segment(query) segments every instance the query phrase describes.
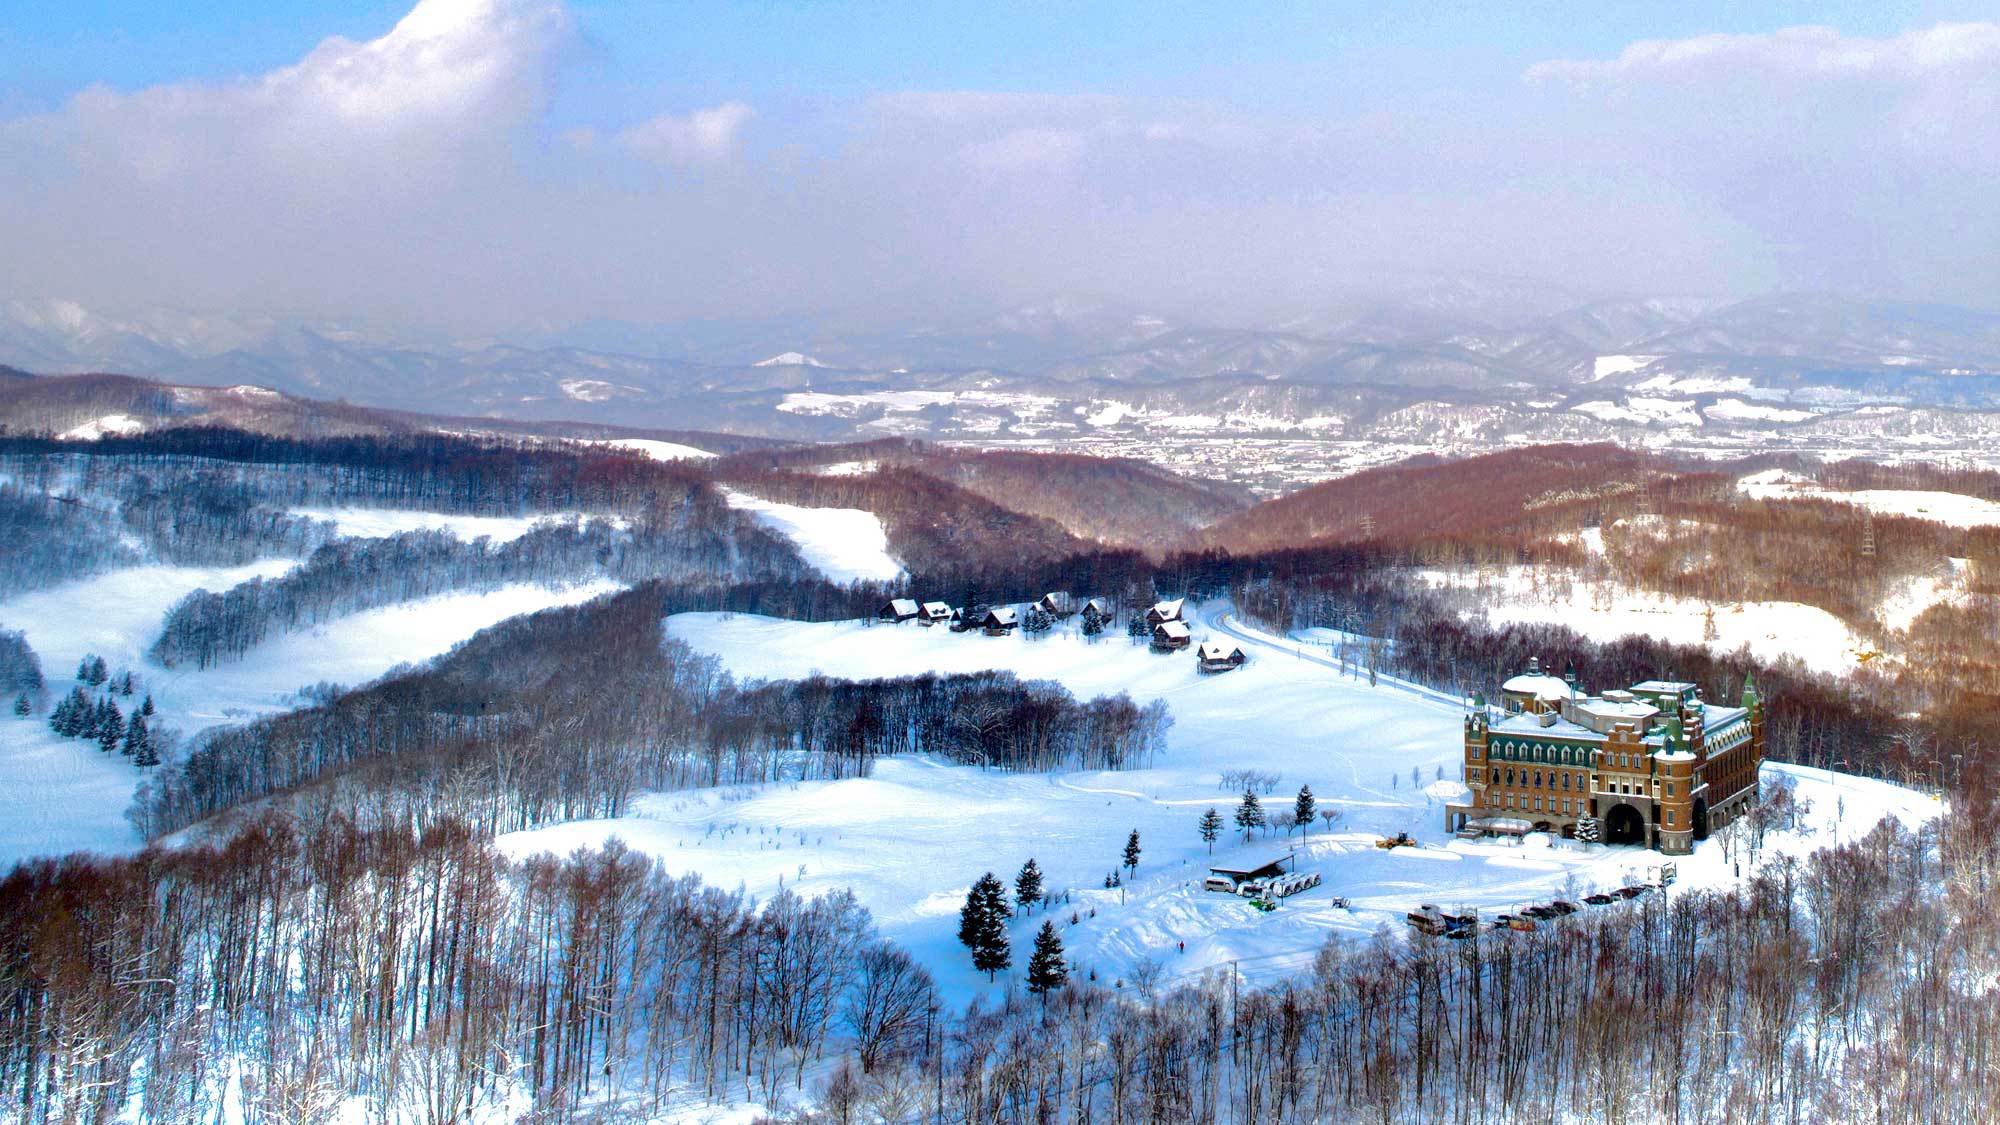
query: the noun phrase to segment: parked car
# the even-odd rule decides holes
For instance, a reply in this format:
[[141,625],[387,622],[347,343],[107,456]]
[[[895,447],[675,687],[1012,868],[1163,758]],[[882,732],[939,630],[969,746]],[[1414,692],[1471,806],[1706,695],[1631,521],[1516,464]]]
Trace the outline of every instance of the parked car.
[[1584,903],[1593,906],[1602,906],[1609,905],[1617,901],[1613,895],[1602,893],[1594,893],[1584,897]]

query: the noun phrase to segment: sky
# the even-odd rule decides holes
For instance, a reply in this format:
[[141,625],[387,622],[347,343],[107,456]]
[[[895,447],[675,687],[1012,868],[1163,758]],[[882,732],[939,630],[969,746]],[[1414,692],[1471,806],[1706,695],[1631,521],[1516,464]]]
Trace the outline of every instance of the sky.
[[1287,322],[1353,296],[1445,278],[1529,283],[1573,295],[1761,293],[1802,288],[2000,308],[2000,210],[1988,202],[2000,160],[2000,26],[1964,4],[1148,4],[625,3],[612,0],[362,0],[336,8],[290,0],[179,5],[99,0],[44,6],[1,0],[0,299],[65,299],[103,310],[157,307],[472,334],[547,333],[578,322],[749,319],[837,311],[882,322],[1054,297],[1108,300],[1220,323]]

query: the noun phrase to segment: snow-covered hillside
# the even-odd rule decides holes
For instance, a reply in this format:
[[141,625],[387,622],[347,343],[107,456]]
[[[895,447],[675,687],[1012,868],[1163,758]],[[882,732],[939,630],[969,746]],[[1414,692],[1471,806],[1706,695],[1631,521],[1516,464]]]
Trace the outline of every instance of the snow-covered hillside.
[[1756,658],[1767,663],[1792,657],[1815,671],[1841,676],[1880,655],[1838,617],[1814,606],[1793,602],[1740,602],[1711,605],[1704,602],[1526,566],[1481,571],[1419,571],[1417,577],[1433,586],[1475,591],[1488,620],[1497,625],[1533,622],[1560,624],[1594,641],[1607,642],[1637,633],[1679,645],[1704,645],[1721,654],[1747,647]]
[[[989,638],[915,626],[798,623],[744,615],[686,614],[669,618],[669,634],[720,658],[739,677],[791,678],[814,672],[860,678],[997,668],[1058,681],[1081,698],[1127,690],[1137,701],[1166,700],[1174,715],[1167,754],[1150,769],[1049,775],[992,772],[920,758],[881,761],[871,778],[646,796],[626,818],[568,824],[502,838],[511,853],[563,852],[615,836],[681,870],[764,897],[784,887],[810,893],[852,887],[889,935],[917,952],[960,998],[987,988],[955,942],[957,912],[969,884],[988,869],[1008,878],[1031,856],[1070,901],[1057,909],[1068,953],[1101,980],[1126,979],[1146,959],[1161,960],[1172,977],[1235,963],[1253,980],[1282,976],[1302,968],[1329,933],[1366,936],[1426,900],[1500,910],[1640,879],[1660,857],[1642,849],[1457,842],[1442,832],[1442,803],[1459,793],[1460,710],[1455,702],[1385,681],[1378,687],[1339,671],[1307,645],[1252,640],[1250,664],[1225,676],[1201,677],[1189,653],[1161,656],[1109,634],[1092,642],[1069,630],[1043,638]],[[1222,787],[1223,771],[1260,770],[1278,778],[1264,799],[1271,813],[1286,809],[1303,783],[1342,818],[1303,837],[1225,831],[1214,854],[1239,856],[1300,847],[1300,867],[1320,871],[1326,882],[1265,916],[1237,898],[1200,890],[1209,858],[1195,823],[1206,807],[1230,817],[1241,789]],[[1824,833],[1844,795],[1843,831],[1861,831],[1884,812],[1916,821],[1935,812],[1929,798],[1885,785],[1794,770]],[[1717,843],[1706,843],[1681,864],[1683,884],[1711,883],[1729,877]],[[1130,829],[1141,833],[1144,858],[1122,891],[1102,888]],[[1382,851],[1374,839],[1403,830],[1425,846]],[[1022,918],[1012,927],[1018,965],[1038,918]],[[1331,904],[1337,894],[1354,900],[1351,911]]]
[[717,457],[714,453],[684,444],[654,439],[628,438],[586,442],[586,444],[625,449],[640,452],[657,461],[703,460]]
[[903,566],[888,553],[887,534],[878,515],[864,510],[841,508],[811,508],[769,501],[733,490],[723,490],[730,506],[752,512],[759,521],[793,541],[803,559],[835,582],[894,581],[905,575]]
[[495,543],[507,542],[519,538],[550,517],[543,515],[512,517],[467,515],[419,510],[344,507],[340,508],[293,508],[292,514],[316,520],[334,522],[337,536],[345,538],[380,538],[419,530],[444,530],[467,542],[484,537]]
[[1827,489],[1804,477],[1782,470],[1773,469],[1745,476],[1738,481],[1738,490],[1755,499],[1818,499],[1844,503],[1867,509],[1877,514],[1905,516],[1959,527],[2000,526],[2000,502],[1955,493],[1924,490],[1880,489],[1845,491]]
[[[292,560],[268,560],[235,568],[139,567],[45,589],[0,602],[0,627],[22,631],[41,660],[52,698],[68,692],[75,667],[87,655],[103,656],[114,675],[129,668],[139,683],[133,698],[116,700],[127,713],[148,693],[154,698],[161,724],[189,735],[218,724],[240,722],[300,705],[298,690],[324,681],[356,686],[403,664],[431,659],[479,631],[508,617],[589,599],[616,588],[605,581],[562,589],[516,584],[485,593],[453,594],[356,613],[307,632],[282,635],[251,651],[245,658],[206,670],[164,669],[144,659],[170,607],[196,588],[219,591],[256,577],[275,577],[296,565]],[[0,791],[14,795],[0,812],[0,870],[25,857],[77,850],[124,851],[140,843],[123,817],[141,773],[127,759],[51,734],[43,715],[22,720],[0,715]]]

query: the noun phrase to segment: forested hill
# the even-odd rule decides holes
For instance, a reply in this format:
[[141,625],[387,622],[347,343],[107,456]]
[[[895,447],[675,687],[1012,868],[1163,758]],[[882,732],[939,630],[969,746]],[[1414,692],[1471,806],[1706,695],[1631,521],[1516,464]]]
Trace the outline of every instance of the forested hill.
[[1250,507],[1250,491],[1234,484],[1179,474],[1141,460],[1057,453],[947,447],[901,438],[842,445],[803,446],[743,454],[716,465],[716,472],[785,471],[858,476],[885,468],[903,468],[940,480],[1003,507],[1056,523],[1076,538],[1159,553],[1184,547],[1183,535]]
[[710,432],[629,428],[594,423],[530,422],[494,418],[430,415],[307,398],[252,385],[225,387],[174,385],[124,375],[101,373],[38,377],[0,367],[0,433],[62,435],[86,438],[192,427],[223,427],[277,437],[301,439],[361,435],[432,434],[556,439],[665,441],[719,454],[782,446],[779,441]]

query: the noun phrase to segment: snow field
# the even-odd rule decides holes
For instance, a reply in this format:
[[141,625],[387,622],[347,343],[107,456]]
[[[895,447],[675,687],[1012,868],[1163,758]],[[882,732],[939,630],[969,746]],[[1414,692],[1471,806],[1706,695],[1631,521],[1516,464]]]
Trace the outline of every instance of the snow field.
[[[1228,635],[1250,641],[1251,663],[1224,676],[1200,677],[1187,653],[1161,656],[1109,634],[1093,642],[1064,629],[1043,638],[989,638],[908,624],[804,623],[726,613],[669,617],[669,634],[720,658],[742,678],[797,678],[813,672],[854,679],[994,669],[1060,682],[1081,699],[1126,690],[1139,702],[1167,699],[1175,720],[1165,753],[1151,769],[1047,775],[985,771],[920,757],[882,760],[870,778],[645,795],[625,818],[570,823],[501,837],[509,854],[564,853],[616,837],[682,871],[764,899],[784,887],[811,895],[849,887],[875,915],[885,934],[914,951],[957,1001],[991,989],[955,941],[957,914],[970,882],[989,869],[1009,882],[1026,858],[1035,857],[1050,891],[1069,890],[1071,902],[1053,911],[1072,963],[1106,982],[1127,978],[1146,959],[1162,961],[1169,976],[1187,977],[1234,963],[1249,979],[1268,981],[1298,971],[1329,934],[1369,935],[1422,902],[1475,906],[1488,914],[1641,879],[1661,857],[1640,849],[1456,841],[1442,831],[1443,804],[1459,793],[1460,711],[1456,705],[1387,681],[1374,689],[1312,657],[1232,627]],[[1199,889],[1210,859],[1195,822],[1211,806],[1226,820],[1216,858],[1301,847],[1300,870],[1318,870],[1325,881],[1264,916],[1240,899]],[[1288,810],[1302,782],[1342,818],[1302,837],[1260,834],[1246,844],[1231,817],[1241,794],[1219,787],[1222,771],[1248,768],[1282,775],[1263,802],[1268,815]],[[1834,791],[1850,796],[1843,823],[1857,833],[1884,811],[1914,822],[1936,811],[1930,799],[1888,785],[1795,773],[1817,816],[1832,814]],[[1731,879],[1716,841],[1679,861],[1684,886]],[[1122,892],[1101,886],[1132,828],[1140,830],[1144,857]],[[1041,912],[1011,926],[1017,977]],[[1375,839],[1409,831],[1426,846],[1384,852]],[[1824,841],[1818,830],[1795,841],[1803,849]],[[1332,906],[1335,895],[1353,899],[1352,910]]]
[[[233,662],[205,670],[162,668],[144,659],[170,607],[197,588],[218,592],[254,578],[280,576],[297,563],[277,558],[234,568],[140,566],[0,601],[0,627],[23,631],[42,662],[50,706],[72,688],[75,666],[87,653],[104,657],[113,675],[130,668],[139,683],[133,698],[116,700],[126,714],[151,693],[163,724],[187,736],[216,725],[244,721],[299,706],[298,689],[326,680],[355,687],[400,665],[431,659],[479,631],[511,616],[590,599],[618,587],[602,581],[559,590],[519,583],[484,593],[449,594],[353,614],[304,632],[280,635]],[[49,732],[45,710],[28,721],[0,713],[0,791],[14,796],[0,811],[0,870],[24,857],[80,850],[127,852],[141,843],[123,817],[141,773],[124,758]]]
[[1737,489],[1753,499],[1823,499],[1865,508],[1877,514],[1905,516],[1959,527],[2000,526],[2000,502],[1950,492],[1888,489],[1842,491],[1823,488],[1807,478],[1782,470],[1775,469],[1748,475],[1737,481]]
[[1704,639],[1710,603],[1611,584],[1594,583],[1568,574],[1518,566],[1474,573],[1421,570],[1416,576],[1433,586],[1481,590],[1486,618],[1495,625],[1522,623],[1557,623],[1600,643],[1638,634],[1680,645],[1700,645],[1723,654],[1747,646],[1754,657],[1766,663],[1793,657],[1815,671],[1841,676],[1879,655],[1841,619],[1817,607],[1791,602],[1740,602],[1713,605],[1716,639]]
[[574,521],[590,518],[581,513],[560,515],[541,514],[513,517],[466,515],[407,509],[341,507],[337,508],[293,508],[291,514],[336,524],[336,535],[342,538],[384,538],[412,531],[443,530],[468,543],[484,536],[496,544],[517,540],[543,522]]
[[722,490],[731,507],[751,512],[760,523],[793,541],[803,559],[833,582],[894,581],[904,576],[903,566],[888,553],[887,534],[878,515],[861,509],[804,507],[765,500],[730,489]]
[[652,439],[629,438],[589,441],[584,444],[639,451],[654,460],[663,462],[710,459],[716,457],[715,453],[684,444]]

